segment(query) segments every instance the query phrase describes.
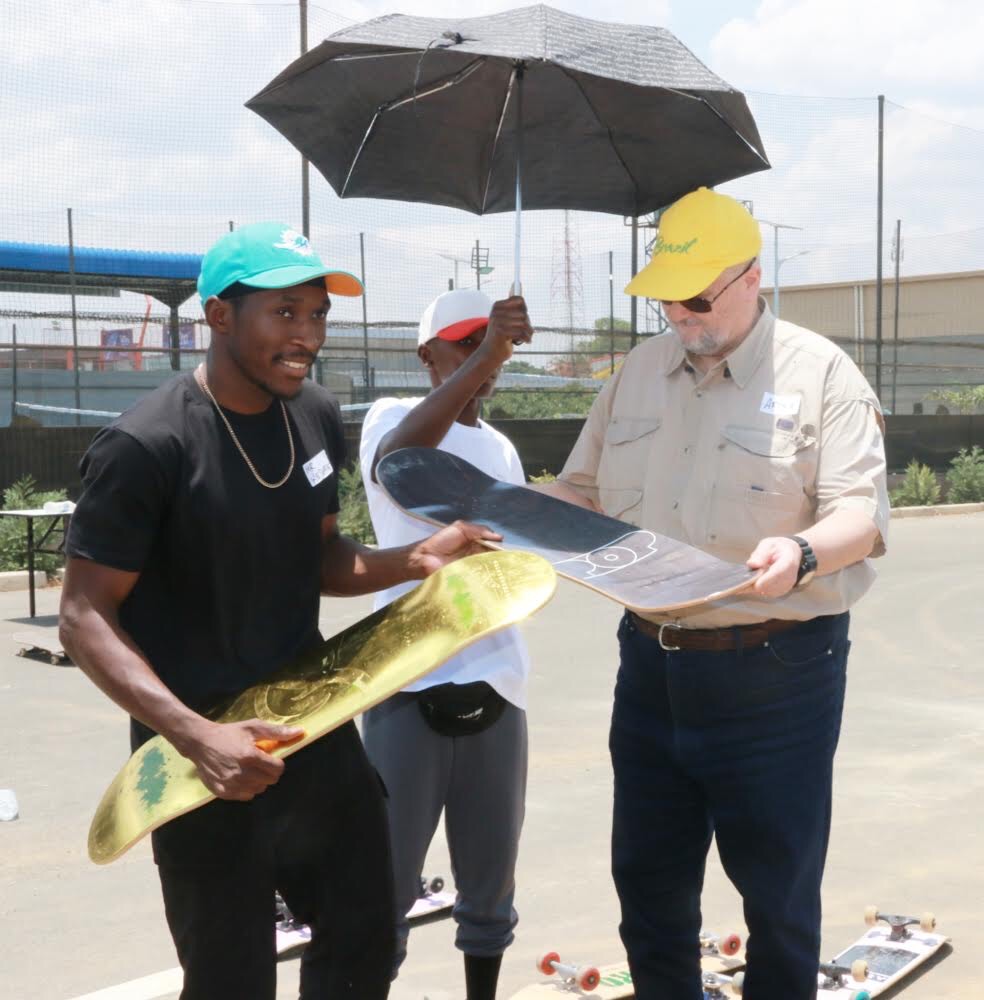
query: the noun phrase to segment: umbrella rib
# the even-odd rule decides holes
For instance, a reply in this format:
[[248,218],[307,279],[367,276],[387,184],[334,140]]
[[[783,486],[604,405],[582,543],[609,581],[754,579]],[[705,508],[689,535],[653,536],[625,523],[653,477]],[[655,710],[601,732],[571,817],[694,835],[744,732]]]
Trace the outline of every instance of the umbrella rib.
[[483,65],[486,61],[486,57],[481,57],[461,69],[451,77],[446,78],[427,90],[422,92],[413,91],[409,94],[378,106],[354,156],[339,194],[339,198],[344,198],[350,181],[362,154],[375,128],[377,121],[382,113],[393,110],[407,104],[432,95],[460,83]]
[[670,88],[664,88],[669,92],[681,97],[685,97],[701,103],[708,109],[728,128],[735,134],[758,159],[768,167],[772,165],[755,146],[704,97]]
[[484,65],[487,57],[481,57],[464,67],[452,76],[436,82],[427,90],[419,92],[415,89],[411,92],[379,106],[377,113],[394,110],[402,106],[443,91],[462,82]]
[[[604,129],[608,136],[611,148],[633,186],[635,194],[634,204],[638,208],[639,198],[639,184],[618,149],[612,136],[611,129],[605,125],[587,94],[578,79],[565,67],[557,65],[558,67],[578,89],[587,106],[595,118],[596,122]],[[634,217],[639,213],[633,212]]]
[[484,214],[491,182],[494,167],[495,153],[502,130],[505,117],[513,91],[517,75],[517,67],[514,66],[506,90],[500,113],[496,131],[493,139],[491,155],[489,161],[489,168],[484,187],[481,214]]

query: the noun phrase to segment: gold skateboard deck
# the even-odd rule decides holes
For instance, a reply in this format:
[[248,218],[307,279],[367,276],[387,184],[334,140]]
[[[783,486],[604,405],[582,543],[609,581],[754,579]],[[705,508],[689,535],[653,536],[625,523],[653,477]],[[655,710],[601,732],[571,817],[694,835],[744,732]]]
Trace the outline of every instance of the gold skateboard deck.
[[[545,559],[530,553],[494,551],[459,559],[426,579],[420,585],[241,694],[211,717],[223,723],[257,719],[304,728],[304,738],[271,750],[276,756],[286,757],[392,695],[481,638],[517,623],[544,605],[554,593],[557,575]],[[105,792],[89,828],[88,856],[99,865],[112,862],[154,829],[216,798],[202,782],[194,765],[161,736],[154,736],[133,754]]]

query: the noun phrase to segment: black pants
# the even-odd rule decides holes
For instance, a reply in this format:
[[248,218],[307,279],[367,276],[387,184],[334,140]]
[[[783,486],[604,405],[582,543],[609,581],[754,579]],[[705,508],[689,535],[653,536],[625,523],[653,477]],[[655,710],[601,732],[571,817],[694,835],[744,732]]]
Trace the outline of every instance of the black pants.
[[395,944],[393,888],[384,802],[380,782],[366,757],[353,722],[287,758],[281,781],[249,803],[218,801],[165,825],[153,834],[154,857],[158,864],[167,918],[185,976],[181,1000],[274,1000],[276,989],[274,893],[278,889],[296,918],[312,926],[312,938],[301,959],[300,992],[301,1000],[383,1000],[388,994]]

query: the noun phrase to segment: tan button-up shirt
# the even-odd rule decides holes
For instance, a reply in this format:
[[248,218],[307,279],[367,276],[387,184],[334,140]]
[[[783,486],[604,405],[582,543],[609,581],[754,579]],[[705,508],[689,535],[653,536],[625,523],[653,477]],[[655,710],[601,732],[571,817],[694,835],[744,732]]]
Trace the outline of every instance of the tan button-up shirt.
[[[705,375],[691,367],[675,334],[657,336],[635,348],[600,393],[559,478],[614,517],[688,543],[730,562],[744,562],[761,538],[799,533],[838,510],[853,509],[869,515],[881,533],[872,555],[883,554],[889,516],[882,420],[878,400],[853,362],[840,348],[818,334],[774,317],[762,299],[760,317],[742,345]],[[800,620],[846,611],[869,589],[875,575],[868,559],[814,580],[777,601],[741,595],[716,603],[651,619],[677,621],[690,627],[713,628],[780,618]]]

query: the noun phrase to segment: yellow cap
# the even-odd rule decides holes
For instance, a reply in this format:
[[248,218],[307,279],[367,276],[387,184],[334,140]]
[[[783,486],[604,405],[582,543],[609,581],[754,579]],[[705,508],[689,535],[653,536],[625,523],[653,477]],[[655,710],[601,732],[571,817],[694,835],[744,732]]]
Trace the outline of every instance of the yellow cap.
[[702,187],[680,199],[663,213],[650,263],[631,280],[624,290],[628,294],[669,301],[678,301],[696,296],[708,287],[726,268],[758,257],[761,247],[761,236],[758,224],[742,204],[730,197]]

